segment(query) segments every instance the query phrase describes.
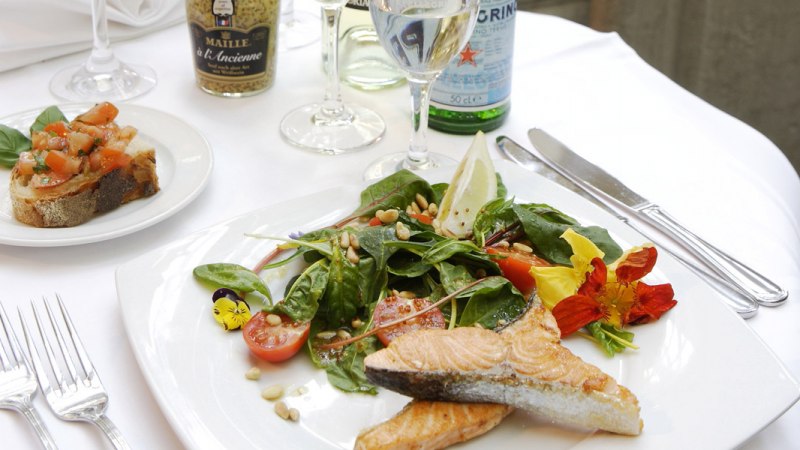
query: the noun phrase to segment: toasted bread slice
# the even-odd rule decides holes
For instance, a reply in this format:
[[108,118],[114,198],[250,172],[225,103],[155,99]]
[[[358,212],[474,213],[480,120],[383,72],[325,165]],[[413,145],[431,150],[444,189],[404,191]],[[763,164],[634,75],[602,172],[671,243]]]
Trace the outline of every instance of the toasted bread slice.
[[30,185],[30,176],[22,175],[16,166],[12,171],[10,182],[10,190],[13,212],[18,221],[37,227],[70,227],[86,222],[97,214],[112,210],[127,202],[155,194],[159,190],[154,147],[138,136],[130,141],[125,152],[132,158],[130,163],[124,167],[115,169],[107,173],[95,172],[80,173],[61,185],[45,188],[35,188]]

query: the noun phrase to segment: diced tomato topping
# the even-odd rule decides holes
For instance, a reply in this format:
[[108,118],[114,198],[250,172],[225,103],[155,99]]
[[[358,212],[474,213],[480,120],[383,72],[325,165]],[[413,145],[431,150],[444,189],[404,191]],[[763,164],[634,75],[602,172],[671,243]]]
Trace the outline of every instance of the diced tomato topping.
[[53,134],[60,137],[65,137],[70,130],[68,129],[67,124],[61,121],[57,121],[59,122],[54,122],[49,124],[44,127],[43,131]]
[[382,225],[382,224],[381,220],[376,217],[372,217],[368,223],[368,226],[377,226]]
[[104,102],[94,106],[92,109],[78,116],[75,120],[84,123],[94,125],[103,125],[112,122],[116,117],[119,111],[112,103]]
[[499,266],[504,277],[508,279],[525,297],[529,296],[535,288],[535,280],[530,273],[530,268],[534,266],[549,266],[550,264],[545,260],[531,253],[515,250],[511,248],[493,247],[488,247],[484,250],[489,254],[503,257],[494,259]]
[[44,159],[45,164],[53,171],[58,173],[71,175],[76,173],[79,171],[81,163],[81,158],[69,156],[64,152],[56,150],[48,151]]
[[70,156],[88,155],[94,144],[95,138],[88,134],[80,132],[72,132],[67,136],[68,144],[68,152]]
[[92,171],[100,171],[103,173],[107,173],[115,169],[127,166],[132,158],[123,151],[103,147],[91,153],[89,157],[90,167]]
[[34,157],[32,152],[22,152],[19,156],[16,166],[18,171],[21,175],[32,175],[34,172],[34,168],[36,165],[36,161]]

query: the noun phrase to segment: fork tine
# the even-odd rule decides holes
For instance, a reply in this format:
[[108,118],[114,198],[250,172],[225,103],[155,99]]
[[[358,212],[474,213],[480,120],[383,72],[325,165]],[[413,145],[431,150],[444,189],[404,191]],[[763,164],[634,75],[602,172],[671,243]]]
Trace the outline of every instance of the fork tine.
[[92,380],[96,376],[94,367],[75,329],[68,313],[59,294],[56,294],[56,298],[64,320],[76,351],[79,359],[87,378]]
[[[45,308],[48,316],[55,336],[71,378],[73,382],[77,382],[79,380],[73,360],[71,356],[71,352],[67,347],[66,342],[61,331],[61,328],[53,313],[49,303],[46,298],[43,297]],[[63,315],[63,308],[62,313]],[[73,345],[74,347],[74,340]]]
[[22,350],[17,336],[13,331],[13,329],[8,319],[8,317],[1,303],[0,306],[0,318],[2,321],[3,327],[8,338],[10,347],[17,364],[22,363],[29,367],[31,366],[25,354]]
[[66,384],[58,363],[46,334],[42,326],[42,321],[34,302],[32,302],[32,306],[34,317],[45,352],[50,363],[51,369],[59,389],[63,393],[66,389]]
[[51,385],[49,379],[42,363],[37,349],[33,342],[29,328],[21,310],[18,307],[18,313],[23,332],[24,338],[31,360],[33,366],[42,391],[44,394],[48,394],[51,389]]
[[[11,339],[11,335],[14,333],[10,333],[11,328],[8,324],[5,312],[1,303],[0,306],[0,320],[2,324],[4,332],[10,343]],[[4,347],[0,340],[0,361],[2,361],[2,368],[11,368],[11,362],[9,359]]]

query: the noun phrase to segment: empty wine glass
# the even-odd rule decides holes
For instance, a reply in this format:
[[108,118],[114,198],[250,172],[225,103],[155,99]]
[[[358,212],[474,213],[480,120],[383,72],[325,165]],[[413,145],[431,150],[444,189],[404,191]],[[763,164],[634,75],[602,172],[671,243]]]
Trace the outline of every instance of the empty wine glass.
[[445,156],[428,152],[426,140],[430,88],[435,79],[446,67],[452,58],[463,49],[470,37],[477,18],[479,0],[370,0],[370,11],[380,42],[401,68],[406,71],[412,99],[412,135],[407,152],[391,154],[377,160],[368,167],[364,175],[365,179],[381,178],[403,168],[414,170],[425,170],[455,161]]
[[310,12],[295,9],[293,0],[283,0],[281,3],[281,8],[278,45],[279,50],[284,51],[304,47],[313,43],[320,39],[320,25],[319,18]]
[[127,100],[149,92],[157,83],[155,72],[147,66],[127,64],[117,59],[110,47],[106,14],[106,0],[92,0],[93,46],[90,56],[85,63],[63,69],[54,76],[50,83],[50,90],[56,96],[64,100],[77,101]]
[[338,154],[363,148],[380,140],[385,130],[385,125],[381,117],[370,109],[352,104],[345,104],[341,99],[338,68],[338,33],[339,19],[346,0],[316,0],[321,4],[323,20],[323,44],[327,50],[328,57],[325,61],[327,78],[324,98],[322,102],[302,106],[288,113],[283,119],[280,126],[281,133],[287,141],[301,148],[327,154]]

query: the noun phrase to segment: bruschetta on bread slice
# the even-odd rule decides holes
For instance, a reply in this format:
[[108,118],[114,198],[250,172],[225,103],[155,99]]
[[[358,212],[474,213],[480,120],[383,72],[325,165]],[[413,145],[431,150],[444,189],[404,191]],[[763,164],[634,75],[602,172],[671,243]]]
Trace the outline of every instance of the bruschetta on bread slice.
[[129,126],[121,127],[114,122],[119,110],[110,103],[100,103],[70,122],[58,121],[48,124],[40,131],[31,132],[31,151],[22,153],[12,171],[10,181],[10,190],[13,212],[17,220],[36,227],[70,227],[86,222],[96,215],[112,210],[127,202],[156,194],[159,188],[154,147],[136,134],[138,130]]

